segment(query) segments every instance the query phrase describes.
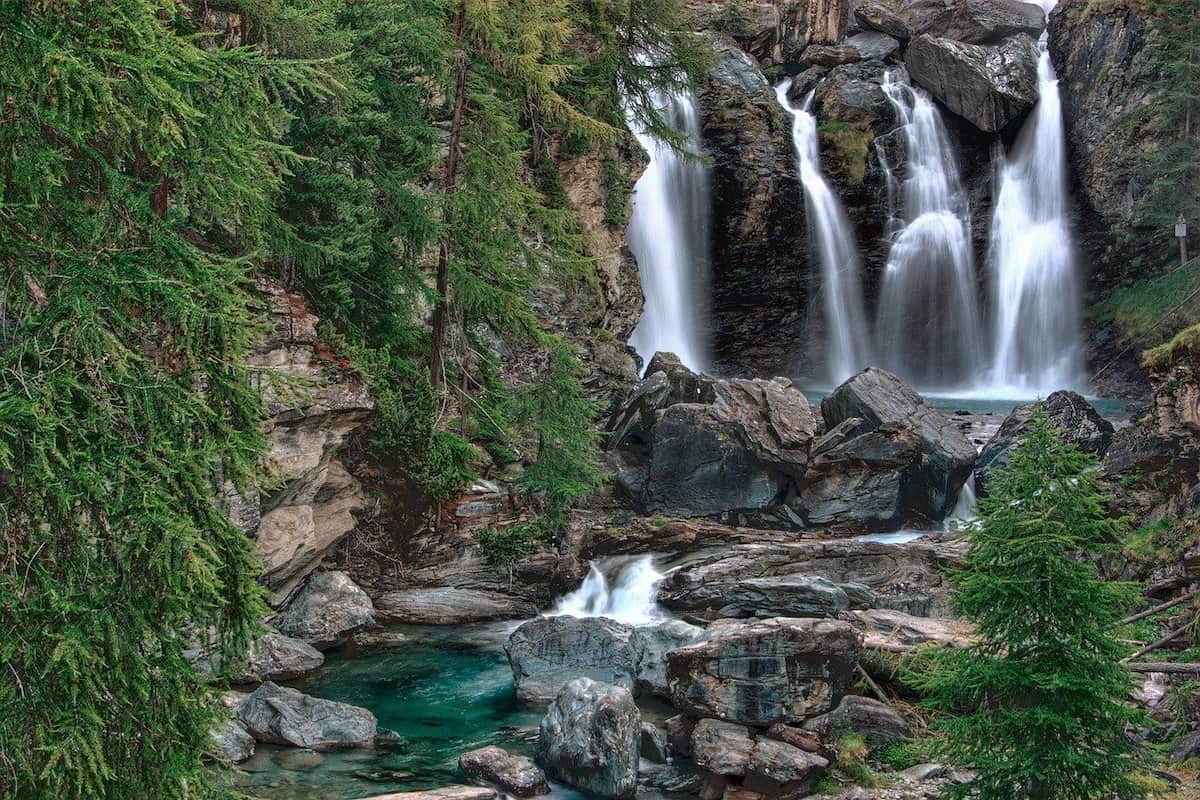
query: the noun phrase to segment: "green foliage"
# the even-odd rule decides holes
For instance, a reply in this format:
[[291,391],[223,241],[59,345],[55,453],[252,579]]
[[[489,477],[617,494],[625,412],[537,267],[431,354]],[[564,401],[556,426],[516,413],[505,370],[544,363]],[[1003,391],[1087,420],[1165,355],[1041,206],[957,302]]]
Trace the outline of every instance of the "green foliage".
[[1181,330],[1168,342],[1145,351],[1142,358],[1142,365],[1147,368],[1154,369],[1160,369],[1170,366],[1176,358],[1182,355],[1191,355],[1200,352],[1200,324]]
[[509,567],[531,554],[541,540],[541,531],[536,523],[518,523],[507,527],[497,528],[488,528],[475,534],[476,541],[480,545],[486,561],[493,566]]
[[871,755],[873,760],[893,771],[901,771],[920,764],[934,762],[945,747],[944,741],[934,738],[921,738],[887,743],[874,750]]
[[828,158],[832,164],[844,171],[851,185],[861,185],[865,177],[868,157],[874,135],[869,127],[835,120],[829,120],[820,122],[818,130],[822,147],[828,154]]
[[250,539],[230,522],[222,501],[228,487],[249,489],[263,451],[263,405],[244,363],[256,330],[249,256],[266,238],[276,191],[296,160],[277,139],[290,118],[282,97],[323,94],[315,66],[246,49],[200,49],[175,3],[155,0],[0,3],[0,258],[6,277],[0,291],[0,543],[0,788],[4,796],[36,798],[200,798],[214,795],[201,768],[216,710],[181,653],[190,629],[209,635],[225,662],[236,662],[263,611]]
[[1164,274],[1138,281],[1132,285],[1120,288],[1092,309],[1091,315],[1095,322],[1115,324],[1125,342],[1144,347],[1160,342],[1182,328],[1200,323],[1200,302],[1182,302],[1200,290],[1200,259],[1194,259],[1186,265]]
[[1059,439],[1040,408],[1023,444],[1015,450],[1009,467],[998,474],[981,503],[978,523],[966,531],[971,544],[964,567],[953,574],[955,608],[978,626],[978,644],[966,649],[930,652],[906,676],[914,687],[927,694],[926,705],[940,716],[934,728],[947,737],[947,754],[977,771],[976,779],[951,793],[989,800],[1060,799],[1134,796],[1128,780],[1136,765],[1124,728],[1136,715],[1124,702],[1131,689],[1131,676],[1119,662],[1125,651],[1111,633],[1133,597],[1126,586],[1102,580],[1089,556],[1108,550],[1118,537],[1121,524],[1107,517],[1096,458]]

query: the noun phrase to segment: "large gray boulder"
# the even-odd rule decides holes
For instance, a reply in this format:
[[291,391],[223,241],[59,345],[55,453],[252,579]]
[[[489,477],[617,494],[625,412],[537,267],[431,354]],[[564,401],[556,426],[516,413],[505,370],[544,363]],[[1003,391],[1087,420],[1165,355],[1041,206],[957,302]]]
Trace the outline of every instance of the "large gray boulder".
[[537,605],[521,598],[482,590],[448,587],[441,586],[399,590],[384,593],[376,597],[374,604],[377,616],[382,619],[409,624],[434,624],[443,625],[462,624],[495,620],[528,618],[537,613]]
[[373,604],[365,592],[344,573],[337,571],[327,571],[313,574],[286,609],[274,618],[273,625],[283,634],[303,640],[319,650],[324,650],[346,643],[351,635],[374,625],[375,621]]
[[313,697],[268,681],[246,696],[237,707],[236,718],[257,741],[324,751],[366,746],[373,743],[377,729],[377,721],[374,715],[366,709],[343,703]]
[[545,705],[556,698],[566,683],[581,676],[633,690],[643,653],[644,643],[632,627],[606,618],[578,618],[567,616],[535,618],[517,628],[506,643],[505,648],[514,677],[518,702],[530,705]]
[[1037,63],[1038,53],[1034,40],[1023,34],[1006,40],[998,45],[976,45],[928,35],[919,36],[911,42],[906,52],[906,64],[914,82],[923,87],[947,108],[984,132],[997,133],[1021,118],[1036,104],[1038,97]]
[[[875,430],[885,425],[912,431],[920,442],[919,461],[907,484],[908,503],[912,511],[938,521],[952,511],[961,488],[971,474],[976,458],[976,449],[950,418],[926,404],[923,398],[892,373],[875,368],[868,368],[847,380],[822,401],[821,410],[827,427],[832,432],[840,423],[856,419],[863,421],[854,430]],[[848,442],[829,452],[845,452],[853,443]]]
[[803,723],[803,728],[835,739],[844,733],[856,733],[862,736],[869,746],[874,747],[907,738],[911,735],[911,727],[896,711],[886,704],[863,696],[847,695],[834,710],[810,719]]
[[459,759],[459,767],[469,779],[498,787],[507,793],[519,797],[533,797],[549,793],[549,786],[541,769],[530,758],[512,754],[494,745],[464,753]]
[[[1115,430],[1113,425],[1102,417],[1081,395],[1071,391],[1055,391],[1042,402],[1042,409],[1051,425],[1058,431],[1060,440],[1071,443],[1103,460],[1113,439]],[[1037,403],[1018,405],[1004,421],[980,453],[976,470],[976,488],[981,494],[986,492],[987,481],[992,471],[1009,465],[1012,452],[1020,443],[1032,425]]]
[[1045,14],[1039,5],[1011,0],[908,0],[898,14],[913,36],[927,34],[972,44],[997,44],[1013,36],[1025,35],[1035,39],[1046,29]]
[[709,628],[707,640],[668,652],[668,677],[673,705],[696,718],[708,717],[757,726],[799,721],[832,709],[845,693],[863,645],[861,635],[851,624],[842,621],[794,618],[777,618],[750,622],[720,621]]
[[631,693],[625,688],[596,682],[588,678],[577,678],[566,685],[554,700],[539,729],[538,760],[550,776],[566,784],[601,798],[624,799],[635,797],[637,788],[641,718]]

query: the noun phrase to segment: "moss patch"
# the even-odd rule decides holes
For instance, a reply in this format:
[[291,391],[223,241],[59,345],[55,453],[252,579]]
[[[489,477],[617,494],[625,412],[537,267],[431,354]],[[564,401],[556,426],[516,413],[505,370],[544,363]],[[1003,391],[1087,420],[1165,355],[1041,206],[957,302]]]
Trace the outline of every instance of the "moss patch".
[[837,121],[824,121],[819,124],[818,129],[822,150],[826,155],[827,163],[831,163],[833,169],[846,176],[851,185],[857,186],[862,184],[866,175],[867,160],[874,134],[869,128],[863,125]]

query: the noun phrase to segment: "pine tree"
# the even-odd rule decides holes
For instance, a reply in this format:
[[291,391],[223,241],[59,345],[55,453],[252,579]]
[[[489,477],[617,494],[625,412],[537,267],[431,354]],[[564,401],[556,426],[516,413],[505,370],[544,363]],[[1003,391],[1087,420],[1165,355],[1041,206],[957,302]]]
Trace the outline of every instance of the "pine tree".
[[226,662],[236,662],[263,610],[251,540],[230,522],[221,497],[251,484],[264,448],[262,403],[244,361],[259,326],[253,309],[252,254],[265,238],[277,189],[295,161],[279,139],[289,119],[284,99],[321,90],[317,68],[248,49],[202,48],[174,0],[7,0],[0,4],[0,314],[0,674],[0,796],[26,798],[200,798],[212,795],[203,767],[216,706],[181,653],[193,635],[211,636]]
[[940,714],[936,726],[946,734],[950,756],[977,771],[974,780],[953,790],[956,795],[990,800],[1068,800],[1131,796],[1128,779],[1134,764],[1125,728],[1135,715],[1124,702],[1131,690],[1131,677],[1119,662],[1124,652],[1111,633],[1132,599],[1127,587],[1101,579],[1091,557],[1112,545],[1121,525],[1107,516],[1096,458],[1059,439],[1040,408],[1009,466],[989,482],[989,493],[981,503],[979,520],[967,533],[971,546],[963,568],[953,573],[953,607],[978,627],[978,642],[967,650],[930,652],[918,659],[909,681],[927,695],[926,706]]

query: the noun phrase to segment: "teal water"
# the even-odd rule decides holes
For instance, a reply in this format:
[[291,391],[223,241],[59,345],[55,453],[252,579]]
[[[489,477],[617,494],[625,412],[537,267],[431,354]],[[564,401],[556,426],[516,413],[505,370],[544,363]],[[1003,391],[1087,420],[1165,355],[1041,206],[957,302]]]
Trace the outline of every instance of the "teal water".
[[319,754],[261,745],[253,758],[243,764],[235,783],[239,789],[268,800],[348,800],[394,791],[414,791],[463,781],[456,764],[459,754],[494,743],[514,751],[530,753],[543,712],[519,709],[516,702],[511,673],[502,646],[512,626],[458,626],[446,628],[404,628],[407,640],[387,647],[329,652],[324,668],[306,678],[288,684],[311,695],[366,707],[378,717],[380,727],[396,731],[406,742],[397,752],[379,748]]

